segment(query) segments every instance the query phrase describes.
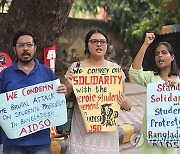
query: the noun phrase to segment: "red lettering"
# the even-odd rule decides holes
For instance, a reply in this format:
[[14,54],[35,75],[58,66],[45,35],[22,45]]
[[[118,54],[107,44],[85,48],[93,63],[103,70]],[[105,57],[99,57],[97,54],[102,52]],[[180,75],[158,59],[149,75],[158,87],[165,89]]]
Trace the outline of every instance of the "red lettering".
[[97,84],[104,84],[103,81],[103,77],[101,75],[99,78],[99,83]]
[[118,76],[119,81],[119,85],[120,84],[122,80],[122,76]]
[[76,97],[78,103],[91,102],[95,102],[96,95],[94,95],[88,94],[90,95]]
[[30,134],[32,132],[31,127],[31,125],[28,125],[29,131]]
[[90,129],[89,132],[100,132],[102,130],[102,126],[100,125],[90,125]]
[[[83,76],[79,76],[79,85],[84,85],[85,81],[85,77]],[[87,78],[86,79],[87,81]]]
[[46,126],[50,126],[51,124],[50,120],[48,119],[47,118],[44,122],[45,127]]
[[40,129],[43,129],[44,127],[44,125],[42,119],[39,123],[40,127],[41,125]]
[[152,95],[151,98],[151,102],[153,103],[157,100],[153,97],[155,97],[155,95]]
[[[17,91],[13,92],[11,92],[11,94],[8,95],[8,93],[6,93],[6,96],[8,102],[10,99],[14,100],[12,99],[17,98]],[[10,92],[9,92],[9,93],[10,93]]]
[[79,77],[75,76],[73,77],[74,85],[78,85],[78,79],[77,78]]
[[109,76],[104,76],[104,80],[105,84],[109,84]]
[[27,128],[23,127],[20,132],[19,135],[19,136],[23,136],[21,135],[25,136],[31,133],[33,133],[46,128],[49,128],[51,124],[51,121],[48,119],[44,119],[46,120],[42,120],[37,123],[33,123],[33,124],[27,126]]
[[32,124],[33,130],[34,131],[38,130],[38,126],[35,122],[35,124]]
[[24,90],[27,88],[23,88],[22,93],[23,96],[26,96],[24,92]]
[[164,86],[162,84],[158,84],[157,91],[160,92],[162,91]]
[[76,85],[89,85],[104,84],[121,84],[122,78],[122,76],[74,76],[73,79],[73,84]]
[[20,136],[23,134],[21,133],[26,133],[27,135],[27,132],[25,128],[22,128],[22,129],[19,135]]

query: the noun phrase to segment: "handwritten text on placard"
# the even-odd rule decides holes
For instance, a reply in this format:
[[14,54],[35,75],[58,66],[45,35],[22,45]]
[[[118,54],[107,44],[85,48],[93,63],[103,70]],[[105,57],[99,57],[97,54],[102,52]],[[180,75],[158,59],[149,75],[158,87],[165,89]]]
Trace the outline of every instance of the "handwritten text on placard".
[[147,137],[148,143],[154,146],[169,147],[180,148],[180,83],[177,83],[173,85],[168,85],[164,83],[153,83],[148,85],[147,90]]
[[98,67],[96,68],[75,68],[74,70],[73,87],[76,97],[84,122],[87,132],[113,131],[116,129],[118,116],[120,108],[119,104],[118,103],[119,95],[121,94],[122,90],[122,80],[121,68],[119,67]]
[[50,127],[64,124],[67,120],[66,100],[64,94],[59,94],[56,92],[57,88],[60,84],[59,79],[56,80],[31,86],[12,91],[0,94],[0,123],[8,138],[13,139],[22,137]]

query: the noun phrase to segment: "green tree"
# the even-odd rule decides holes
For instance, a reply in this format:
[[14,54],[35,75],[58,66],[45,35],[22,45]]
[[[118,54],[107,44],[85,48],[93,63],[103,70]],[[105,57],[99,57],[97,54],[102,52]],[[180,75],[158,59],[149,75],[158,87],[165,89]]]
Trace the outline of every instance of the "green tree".
[[[68,17],[68,15],[73,3],[73,0],[12,0],[12,1],[7,14],[1,14],[0,19],[0,51],[6,51],[14,60],[14,56],[12,48],[12,39],[14,35],[19,29],[23,29],[26,28],[31,30],[38,38],[38,49],[37,56],[38,58],[42,63],[43,59],[43,47],[48,46],[50,46],[56,42],[60,35],[63,30],[64,27]],[[0,0],[0,5],[3,9],[4,7],[6,2],[11,0]]]
[[74,7],[77,11],[90,11],[94,13],[95,15],[97,12],[97,6],[102,7],[107,11],[107,14],[111,16],[111,20],[110,23],[112,28],[124,38],[125,45],[132,49],[136,48],[136,43],[137,45],[141,41],[144,36],[145,32],[151,31],[152,32],[157,32],[163,25],[174,24],[180,23],[180,11],[179,7],[176,7],[177,5],[173,8],[174,9],[169,10],[172,3],[176,1],[176,4],[180,4],[177,0],[126,0],[108,0],[104,1],[98,0],[75,0]]

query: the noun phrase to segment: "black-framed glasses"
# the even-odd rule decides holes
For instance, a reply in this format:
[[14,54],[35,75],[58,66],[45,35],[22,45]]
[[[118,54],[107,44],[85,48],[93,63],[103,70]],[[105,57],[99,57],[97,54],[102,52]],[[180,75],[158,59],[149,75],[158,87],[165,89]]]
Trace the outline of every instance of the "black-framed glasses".
[[100,45],[104,46],[105,45],[108,43],[106,39],[99,39],[101,40],[96,39],[92,39],[88,41],[93,45],[96,46],[100,43]]
[[24,43],[19,43],[15,44],[18,46],[16,47],[22,48],[26,46],[29,48],[30,48],[35,45],[33,44],[35,43],[27,42],[22,42]]

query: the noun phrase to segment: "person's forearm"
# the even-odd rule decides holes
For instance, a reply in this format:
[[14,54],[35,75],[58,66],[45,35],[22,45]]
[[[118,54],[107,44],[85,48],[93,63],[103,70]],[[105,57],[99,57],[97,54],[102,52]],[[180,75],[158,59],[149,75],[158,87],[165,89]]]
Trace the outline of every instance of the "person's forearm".
[[65,81],[65,86],[67,87],[67,91],[66,98],[70,98],[68,97],[70,96],[72,91],[73,91],[72,85],[66,80]]
[[146,51],[149,45],[148,45],[145,43],[144,42],[137,54],[133,61],[132,65],[133,69],[140,69],[142,65],[143,59]]
[[132,105],[129,101],[127,97],[126,96],[126,100],[125,98],[122,104],[121,103],[121,108],[127,111],[127,110],[131,110]]
[[[131,102],[130,103],[128,99],[127,96],[125,97],[126,99],[124,99],[123,103],[121,105],[122,108],[126,110],[131,110],[132,105]],[[125,93],[125,83],[126,85],[125,81],[122,82],[123,88],[123,93]]]

